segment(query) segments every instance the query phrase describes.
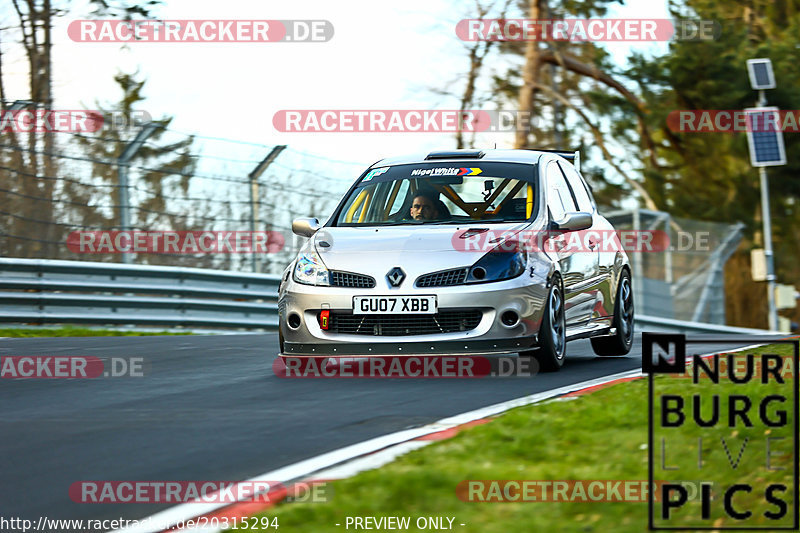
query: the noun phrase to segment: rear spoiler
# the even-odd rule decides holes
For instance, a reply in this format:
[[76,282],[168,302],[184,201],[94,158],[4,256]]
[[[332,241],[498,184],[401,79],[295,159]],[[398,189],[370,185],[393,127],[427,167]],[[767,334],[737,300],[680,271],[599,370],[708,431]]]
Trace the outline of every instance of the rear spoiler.
[[558,155],[571,162],[577,171],[580,171],[580,153],[578,150],[572,151],[555,150],[545,149],[536,149],[536,151],[552,153]]

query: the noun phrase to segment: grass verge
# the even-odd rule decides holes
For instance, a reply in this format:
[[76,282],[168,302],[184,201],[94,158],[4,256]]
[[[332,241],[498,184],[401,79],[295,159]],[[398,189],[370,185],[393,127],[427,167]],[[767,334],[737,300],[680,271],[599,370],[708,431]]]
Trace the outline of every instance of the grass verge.
[[[501,533],[512,531],[592,531],[639,532],[647,530],[648,503],[616,502],[554,502],[477,503],[461,501],[456,494],[457,484],[466,480],[648,480],[647,379],[640,379],[596,391],[588,395],[514,409],[487,424],[466,429],[454,437],[412,452],[383,467],[331,483],[328,503],[296,503],[279,505],[259,516],[278,517],[281,532],[345,532],[346,517],[411,516],[411,531],[416,531],[417,516],[454,517],[453,530],[466,532]],[[736,503],[757,513],[776,508],[763,501],[763,488],[767,482],[785,482],[791,487],[791,439],[773,445],[772,465],[788,469],[768,472],[764,467],[764,439],[768,436],[792,436],[792,397],[788,397],[789,428],[766,430],[757,421],[754,428],[705,428],[703,434],[706,444],[702,453],[706,469],[697,469],[697,428],[688,427],[667,433],[666,466],[680,466],[679,472],[656,470],[655,479],[714,480],[711,527],[732,526],[721,514],[722,490],[735,483],[752,483],[756,490],[750,495],[736,495]],[[713,395],[746,394],[753,398],[756,416],[758,399],[778,391],[791,394],[790,385],[760,384],[735,385],[721,380],[714,390],[708,378],[692,385],[691,379],[658,376],[655,385],[657,395],[669,392],[689,397],[697,393],[705,400]],[[749,440],[737,468],[732,468],[718,438],[724,437],[734,461],[746,436]],[[775,345],[748,352],[791,355],[789,345]],[[693,501],[686,505],[686,520],[699,516],[699,502]],[[656,465],[660,459],[660,443],[653,448]],[[767,527],[778,524],[763,518],[758,521]],[[790,494],[783,495],[792,510],[794,503]],[[722,408],[721,415],[727,418],[727,407]],[[768,410],[773,415],[776,408],[773,404]],[[707,403],[702,412],[711,413]]]
[[0,328],[0,337],[22,338],[37,337],[80,337],[103,336],[145,336],[168,335],[191,335],[191,332],[172,332],[168,331],[152,332],[146,332],[122,330],[112,330],[72,327],[53,328]]

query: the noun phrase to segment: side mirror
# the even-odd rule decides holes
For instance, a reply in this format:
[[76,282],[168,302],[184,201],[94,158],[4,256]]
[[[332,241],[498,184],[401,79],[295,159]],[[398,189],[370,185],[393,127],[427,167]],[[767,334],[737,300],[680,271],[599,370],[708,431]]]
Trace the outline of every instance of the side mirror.
[[299,236],[308,237],[312,237],[321,227],[319,220],[316,218],[298,218],[292,221],[292,232]]
[[562,219],[553,222],[553,228],[562,231],[578,231],[587,229],[591,227],[593,222],[592,215],[586,212],[568,212]]

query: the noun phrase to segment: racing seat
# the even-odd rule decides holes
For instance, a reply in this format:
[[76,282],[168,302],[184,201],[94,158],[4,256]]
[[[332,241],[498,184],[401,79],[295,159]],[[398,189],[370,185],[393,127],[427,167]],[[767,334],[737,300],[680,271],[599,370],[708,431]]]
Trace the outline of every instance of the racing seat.
[[526,198],[513,198],[506,201],[497,215],[505,219],[510,219],[523,220],[526,218],[527,200]]
[[441,199],[437,199],[435,204],[441,216],[436,220],[447,220],[451,219],[452,215],[447,207]]

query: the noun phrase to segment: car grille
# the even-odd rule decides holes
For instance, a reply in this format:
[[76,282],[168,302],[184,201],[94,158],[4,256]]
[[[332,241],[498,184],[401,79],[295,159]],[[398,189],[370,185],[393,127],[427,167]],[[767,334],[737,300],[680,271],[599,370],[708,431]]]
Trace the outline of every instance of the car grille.
[[460,268],[459,269],[455,269],[431,273],[423,275],[417,278],[416,285],[418,287],[432,287],[451,286],[463,284],[466,279],[468,268]]
[[329,331],[333,333],[378,336],[401,336],[435,334],[470,331],[476,328],[480,322],[482,315],[480,310],[461,310],[457,311],[444,311],[434,314],[382,315],[357,315],[350,313],[331,313],[331,321]]
[[376,283],[374,278],[370,276],[359,274],[337,271],[330,271],[330,286],[356,288],[374,288]]

